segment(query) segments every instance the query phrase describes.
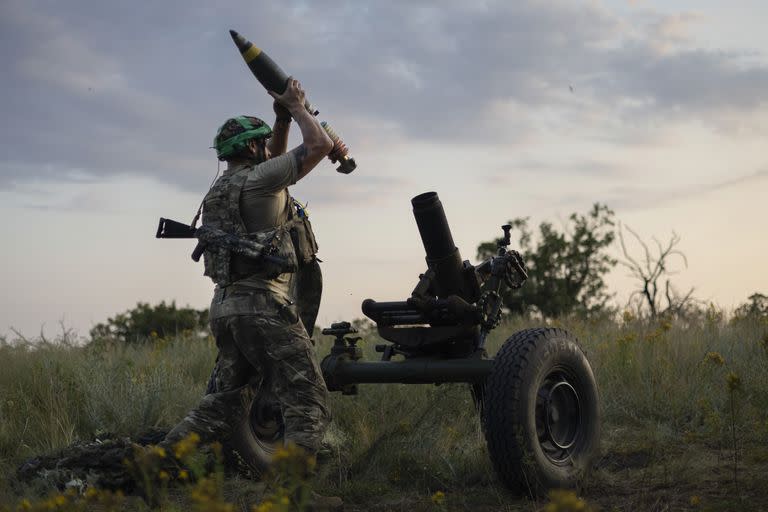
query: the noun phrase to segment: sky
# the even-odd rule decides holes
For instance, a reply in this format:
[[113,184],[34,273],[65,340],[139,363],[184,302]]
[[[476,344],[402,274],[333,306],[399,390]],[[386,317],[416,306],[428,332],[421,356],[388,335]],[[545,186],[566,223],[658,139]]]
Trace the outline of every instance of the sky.
[[[211,143],[217,127],[229,117],[246,113],[272,120],[271,99],[246,68],[227,31],[235,28],[302,82],[311,100],[347,143],[359,166],[353,174],[342,175],[326,160],[290,190],[307,204],[319,242],[325,283],[319,325],[359,317],[362,299],[403,300],[426,266],[409,199],[425,191],[438,191],[462,257],[473,260],[477,244],[500,235],[500,225],[517,216],[564,225],[570,212],[586,212],[595,201],[609,205],[620,221],[648,241],[678,235],[689,266],[678,263],[674,282],[681,291],[695,286],[695,296],[731,309],[757,290],[768,294],[766,218],[768,213],[768,35],[764,30],[768,6],[760,1],[543,0],[497,1],[200,1],[132,2],[1,0],[0,5],[0,114],[0,287],[0,334],[55,335],[65,327],[85,337],[92,326],[141,302],[176,301],[179,306],[208,307],[213,285],[190,258],[194,241],[154,239],[159,216],[190,222],[218,167]],[[619,266],[607,279],[618,305],[623,305],[635,284]],[[290,146],[301,143],[294,124]]]

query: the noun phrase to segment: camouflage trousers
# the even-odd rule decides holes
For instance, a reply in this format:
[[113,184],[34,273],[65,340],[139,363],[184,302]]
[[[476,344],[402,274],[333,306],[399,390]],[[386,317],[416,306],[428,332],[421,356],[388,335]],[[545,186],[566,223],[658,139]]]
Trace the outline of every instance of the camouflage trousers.
[[199,405],[168,433],[162,444],[169,446],[195,431],[203,441],[226,440],[233,427],[246,415],[255,396],[265,393],[275,398],[281,409],[285,430],[285,442],[292,442],[312,453],[317,452],[330,416],[327,404],[328,392],[312,344],[294,306],[286,304],[267,292],[257,291],[233,292],[217,304],[215,298],[211,310],[211,326],[219,351],[214,375],[215,390],[203,398]]

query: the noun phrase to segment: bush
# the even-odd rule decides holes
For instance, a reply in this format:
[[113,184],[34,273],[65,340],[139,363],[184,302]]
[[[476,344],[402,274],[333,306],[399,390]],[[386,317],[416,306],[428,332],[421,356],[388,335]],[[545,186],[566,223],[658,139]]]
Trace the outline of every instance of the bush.
[[154,306],[140,302],[132,309],[108,319],[106,323],[98,323],[90,332],[92,341],[109,339],[130,343],[143,342],[149,339],[173,337],[186,332],[201,332],[207,330],[208,320],[208,310],[196,310],[189,307],[177,308],[175,301],[168,304],[164,301]]
[[[521,289],[505,291],[504,304],[513,313],[525,314],[535,311],[549,318],[576,313],[593,313],[604,311],[609,298],[603,277],[616,265],[616,260],[608,255],[607,250],[614,240],[614,212],[604,205],[596,203],[586,215],[574,213],[569,216],[569,222],[562,232],[548,222],[540,222],[537,243],[533,242],[534,237],[526,218],[517,218],[509,221],[518,238],[516,249],[523,255],[528,272],[528,279]],[[477,252],[477,258],[482,261],[496,253],[498,240],[480,243]]]
[[768,320],[768,296],[756,292],[748,297],[748,302],[742,304],[735,309],[732,320],[736,322],[748,320],[758,321],[763,320]]

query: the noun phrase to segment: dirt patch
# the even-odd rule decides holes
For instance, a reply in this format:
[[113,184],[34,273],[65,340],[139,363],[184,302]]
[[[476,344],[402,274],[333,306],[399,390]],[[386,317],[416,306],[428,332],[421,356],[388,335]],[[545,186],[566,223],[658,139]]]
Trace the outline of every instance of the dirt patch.
[[597,469],[602,469],[610,471],[615,471],[623,469],[635,469],[647,467],[652,462],[652,453],[648,450],[637,450],[639,451],[619,452],[614,452],[606,454],[598,461],[596,465]]

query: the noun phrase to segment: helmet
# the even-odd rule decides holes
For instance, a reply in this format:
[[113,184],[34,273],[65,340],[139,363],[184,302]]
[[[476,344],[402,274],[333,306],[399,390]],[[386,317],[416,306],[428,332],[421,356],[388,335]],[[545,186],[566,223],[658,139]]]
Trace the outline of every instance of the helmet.
[[251,116],[239,116],[237,117],[228,119],[218,130],[213,142],[213,146],[216,150],[218,159],[223,160],[230,156],[235,154],[244,149],[249,140],[259,140],[269,138],[272,134],[272,130],[265,122],[258,118]]

